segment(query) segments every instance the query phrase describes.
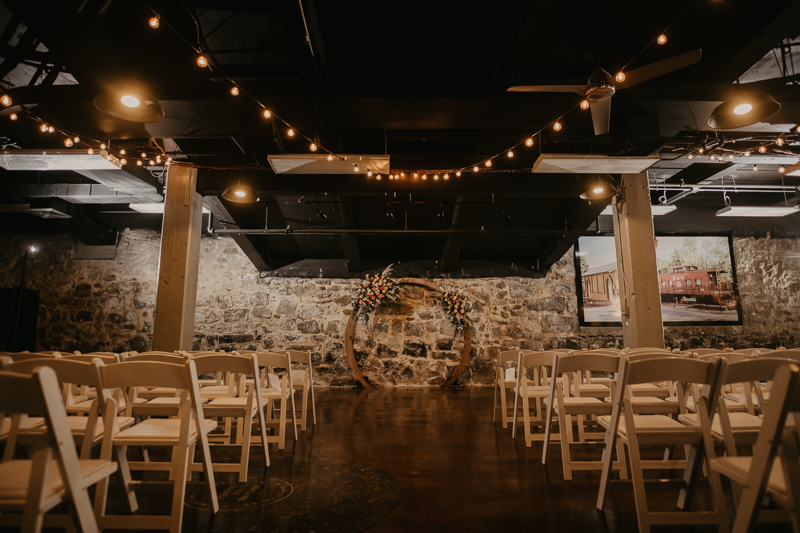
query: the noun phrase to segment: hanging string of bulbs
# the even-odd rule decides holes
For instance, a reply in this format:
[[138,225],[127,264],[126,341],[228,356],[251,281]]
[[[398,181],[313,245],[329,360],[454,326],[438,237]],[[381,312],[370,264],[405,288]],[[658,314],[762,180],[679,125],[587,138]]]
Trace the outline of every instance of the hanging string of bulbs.
[[[754,148],[749,148],[740,150],[718,146],[708,148],[704,145],[691,149],[686,155],[687,159],[701,159],[705,156],[712,161],[723,162],[725,159],[732,160],[736,157],[750,157],[752,153],[767,154],[767,153],[792,156],[797,157],[799,154],[783,148],[788,139],[800,140],[800,125],[796,125],[791,132],[778,135],[774,140],[760,141],[758,146]],[[752,137],[747,137],[733,140],[732,142],[737,142],[757,140]],[[785,166],[780,165],[777,170],[782,174],[786,172]],[[750,170],[758,171],[758,166],[754,165]]]

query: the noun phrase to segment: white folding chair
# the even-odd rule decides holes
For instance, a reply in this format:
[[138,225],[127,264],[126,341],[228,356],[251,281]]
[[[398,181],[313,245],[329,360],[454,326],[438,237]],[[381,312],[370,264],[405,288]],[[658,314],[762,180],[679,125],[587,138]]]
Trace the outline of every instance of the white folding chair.
[[281,350],[276,353],[287,353],[291,358],[292,365],[298,363],[306,366],[299,369],[293,368],[291,372],[292,382],[295,391],[300,391],[302,396],[301,411],[301,416],[297,423],[301,425],[302,431],[305,431],[307,426],[307,416],[309,395],[310,395],[312,415],[312,424],[316,424],[315,404],[313,378],[314,377],[310,351],[288,350]]
[[[544,433],[532,433],[532,425],[540,427],[543,432],[552,422],[551,418],[545,416],[546,410],[544,402],[550,389],[550,384],[547,370],[552,364],[554,351],[540,352],[525,350],[517,350],[518,354],[516,369],[516,380],[512,391],[516,391],[514,403],[512,437],[515,438],[518,415],[518,405],[521,398],[523,417],[523,423],[526,446],[531,447],[533,440],[544,441]],[[528,368],[533,374],[533,381],[528,380]],[[531,418],[531,400],[535,411],[535,416]],[[501,398],[505,404],[502,392],[505,387],[501,387]]]
[[501,412],[502,426],[504,429],[508,427],[508,423],[512,421],[513,417],[508,414],[508,407],[507,390],[514,390],[517,382],[517,371],[516,367],[507,368],[506,364],[511,362],[516,363],[522,350],[507,350],[498,352],[495,364],[494,397],[493,422],[495,422],[498,408],[498,395],[499,397],[499,408]]
[[[261,397],[270,400],[268,408],[266,426],[271,427],[277,427],[278,436],[267,436],[268,442],[278,442],[280,449],[285,449],[287,418],[287,409],[291,406],[293,435],[297,441],[297,423],[293,387],[289,379],[292,359],[290,353],[266,352],[255,352],[259,367],[265,368],[261,375]],[[286,369],[280,378],[272,372],[276,369]],[[278,402],[280,405],[277,423],[273,418],[276,414]]]

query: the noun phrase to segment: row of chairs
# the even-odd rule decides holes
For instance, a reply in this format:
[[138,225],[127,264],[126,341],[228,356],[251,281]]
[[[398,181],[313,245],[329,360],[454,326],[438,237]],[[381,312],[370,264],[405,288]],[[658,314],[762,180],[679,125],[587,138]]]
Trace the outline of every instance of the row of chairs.
[[[44,514],[65,497],[71,500],[77,521],[83,532],[105,528],[181,530],[186,481],[194,471],[202,471],[214,513],[218,508],[214,472],[236,472],[240,481],[246,481],[251,444],[260,444],[269,467],[268,441],[275,440],[282,449],[285,438],[287,409],[295,395],[291,353],[257,353],[243,354],[198,353],[192,354],[145,353],[128,356],[121,363],[118,354],[85,354],[61,357],[41,353],[39,358],[3,357],[0,385],[0,425],[7,429],[4,458],[0,466],[0,507],[4,523],[22,525],[24,531],[36,531],[44,525],[69,525],[69,518]],[[165,471],[174,483],[171,514],[167,516],[106,515],[108,476],[117,470],[127,512],[139,508],[134,489],[144,482],[132,480],[131,471]],[[212,463],[210,447],[216,443],[240,448],[239,463]],[[266,429],[271,426],[267,416],[277,402],[281,404],[277,436],[267,436]],[[148,447],[165,446],[172,449],[170,461],[150,461]],[[97,484],[93,511],[83,494],[92,484]],[[33,449],[33,461],[15,458],[14,452],[22,448]],[[213,384],[200,388],[198,374],[217,374]],[[141,449],[142,461],[128,461],[128,448]],[[279,379],[271,370],[277,368],[286,369]],[[49,467],[39,469],[45,456],[56,458],[45,462]],[[217,421],[224,422],[225,429],[219,434]],[[200,461],[194,462],[195,450],[199,447]],[[298,421],[292,423],[296,439]],[[27,397],[41,398],[29,403]]]
[[[769,382],[778,368],[800,359],[800,351],[759,352],[702,354],[676,354],[665,350],[645,349],[621,352],[614,350],[569,353],[517,351],[516,372],[499,371],[495,389],[495,408],[500,395],[502,415],[508,416],[503,392],[515,391],[515,405],[509,421],[513,421],[515,434],[518,415],[517,401],[521,403],[527,446],[536,438],[544,441],[542,462],[546,464],[549,440],[560,440],[565,479],[571,479],[574,470],[603,470],[598,507],[602,509],[610,470],[618,469],[621,478],[627,479],[626,446],[629,456],[640,529],[648,532],[651,524],[713,523],[728,527],[717,473],[710,474],[714,511],[694,513],[653,513],[648,511],[642,471],[649,469],[684,469],[687,483],[678,505],[686,509],[701,457],[714,458],[714,442],[723,443],[726,457],[736,457],[736,446],[755,443],[762,421],[756,416],[754,406],[739,405],[738,398],[760,397],[755,408],[763,408],[765,402],[761,382]],[[605,447],[602,460],[573,461],[569,448],[602,438]],[[641,459],[640,445],[666,446],[664,460],[650,461]],[[669,455],[676,445],[686,447],[686,459],[677,460]],[[585,432],[586,422],[591,422],[603,431]],[[614,374],[616,379],[592,377],[595,373]],[[532,425],[538,426],[545,434],[531,434]],[[498,359],[512,360],[512,354],[502,353]],[[552,434],[552,427],[557,425],[560,434]],[[529,414],[532,402],[536,416]],[[714,417],[719,404],[720,417]]]

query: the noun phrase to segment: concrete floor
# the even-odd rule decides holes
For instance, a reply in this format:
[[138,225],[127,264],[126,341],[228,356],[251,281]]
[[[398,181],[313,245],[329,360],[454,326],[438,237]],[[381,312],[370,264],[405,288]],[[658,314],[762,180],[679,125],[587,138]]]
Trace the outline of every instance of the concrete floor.
[[[263,457],[255,448],[247,484],[239,484],[231,473],[216,475],[222,510],[212,517],[208,511],[202,484],[193,482],[188,489],[183,532],[295,531],[344,532],[510,531],[515,530],[603,532],[634,532],[638,530],[631,483],[617,480],[610,486],[606,513],[595,511],[599,472],[576,472],[572,481],[563,481],[558,444],[552,445],[546,466],[541,464],[541,443],[526,449],[521,433],[512,441],[510,430],[492,422],[492,388],[476,388],[460,390],[386,388],[368,392],[345,389],[318,389],[316,426],[301,434],[297,442],[289,440],[283,452],[270,445],[272,466],[265,471]],[[653,510],[673,510],[680,484],[655,481],[647,484]],[[171,492],[150,493],[140,497],[141,512],[167,511]],[[708,505],[708,483],[700,482],[696,502],[701,509]],[[714,527],[659,528],[655,531],[717,531]],[[789,527],[763,526],[762,531],[790,531]],[[599,448],[581,453],[585,458],[599,457]],[[730,488],[725,484],[731,514]]]

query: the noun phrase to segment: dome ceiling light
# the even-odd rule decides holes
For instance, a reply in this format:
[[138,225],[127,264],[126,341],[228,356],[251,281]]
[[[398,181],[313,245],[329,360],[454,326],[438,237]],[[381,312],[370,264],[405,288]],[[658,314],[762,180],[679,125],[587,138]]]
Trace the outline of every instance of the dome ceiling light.
[[773,116],[781,109],[781,105],[769,95],[761,93],[742,93],[718,105],[712,113],[707,125],[715,129],[734,129],[748,126],[765,121]]
[[141,89],[128,86],[122,86],[105,91],[97,95],[94,100],[94,104],[98,109],[111,116],[132,122],[147,123],[157,122],[163,119],[165,114],[158,102],[152,95]]

